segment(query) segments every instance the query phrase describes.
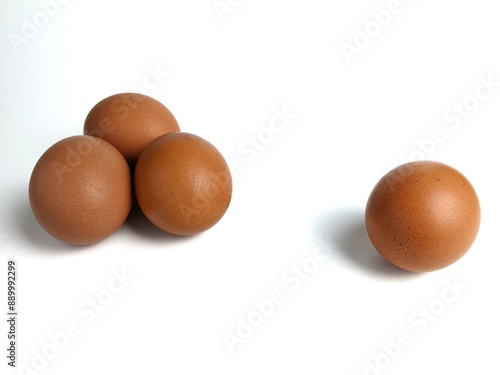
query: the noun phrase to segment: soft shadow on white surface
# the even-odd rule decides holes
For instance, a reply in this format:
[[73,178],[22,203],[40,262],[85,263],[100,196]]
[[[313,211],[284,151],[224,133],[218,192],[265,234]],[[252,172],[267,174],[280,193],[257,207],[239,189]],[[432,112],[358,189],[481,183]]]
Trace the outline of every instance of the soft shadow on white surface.
[[150,222],[142,212],[136,201],[134,203],[130,213],[124,225],[130,231],[146,240],[155,241],[159,241],[171,243],[185,242],[198,236],[177,236],[166,232],[160,229]]
[[371,242],[366,231],[364,216],[364,210],[356,208],[343,208],[326,212],[319,216],[315,221],[316,233],[320,238],[323,244],[328,247],[329,252],[334,256],[339,256],[348,263],[364,272],[378,276],[399,278],[412,277],[418,276],[418,274],[409,272],[392,265],[381,256],[374,247]]

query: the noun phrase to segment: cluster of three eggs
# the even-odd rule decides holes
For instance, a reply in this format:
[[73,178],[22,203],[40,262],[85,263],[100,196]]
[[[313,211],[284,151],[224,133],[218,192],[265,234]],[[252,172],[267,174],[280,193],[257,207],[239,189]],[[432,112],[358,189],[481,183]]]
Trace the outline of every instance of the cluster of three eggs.
[[143,94],[123,93],[105,98],[94,106],[88,114],[84,124],[84,134],[66,138],[54,144],[39,159],[32,173],[29,188],[30,205],[36,219],[47,232],[59,240],[76,245],[84,245],[99,242],[113,233],[126,221],[135,198],[144,215],[157,227],[169,233],[183,236],[197,234],[210,228],[222,218],[230,203],[232,191],[232,182],[229,168],[221,153],[210,143],[199,136],[181,131],[175,117],[161,102]]

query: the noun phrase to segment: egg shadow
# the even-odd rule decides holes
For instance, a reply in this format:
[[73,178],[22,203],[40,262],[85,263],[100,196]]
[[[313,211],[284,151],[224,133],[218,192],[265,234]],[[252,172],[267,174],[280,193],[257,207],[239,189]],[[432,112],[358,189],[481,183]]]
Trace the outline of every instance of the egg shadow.
[[159,241],[172,243],[185,242],[203,234],[199,234],[195,236],[179,236],[164,231],[155,226],[144,214],[140,208],[135,198],[133,205],[124,225],[126,227],[135,234],[151,241]]
[[401,269],[393,265],[384,259],[373,246],[366,231],[364,215],[364,210],[357,208],[345,208],[337,210],[326,212],[319,216],[315,221],[316,235],[319,236],[322,243],[332,256],[339,256],[344,260],[363,271],[379,277],[400,278],[407,278],[416,277],[418,274]]

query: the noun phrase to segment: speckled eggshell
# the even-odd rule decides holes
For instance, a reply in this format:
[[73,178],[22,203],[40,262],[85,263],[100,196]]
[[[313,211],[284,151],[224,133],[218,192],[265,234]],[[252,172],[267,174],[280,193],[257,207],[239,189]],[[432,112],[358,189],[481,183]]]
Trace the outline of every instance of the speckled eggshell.
[[117,230],[127,218],[132,205],[131,174],[129,166],[119,151],[107,142],[95,137],[81,135],[63,139],[52,146],[40,157],[33,170],[29,185],[29,200],[35,218],[43,228],[54,237],[69,244],[80,245],[92,244],[102,240]]
[[183,132],[165,134],[151,143],[140,155],[135,170],[135,190],[138,203],[145,216],[157,227],[171,234],[184,236],[197,234],[210,228],[218,222],[226,212],[230,203],[232,192],[232,181],[229,167],[221,154],[211,143],[196,135]]
[[84,122],[84,134],[99,137],[109,142],[119,150],[129,163],[135,163],[141,152],[149,143],[158,137],[167,133],[180,131],[179,126],[175,118],[168,108],[155,99],[146,95],[135,93],[120,93],[108,97],[102,100],[91,109]]
[[377,183],[368,199],[365,215],[366,228],[370,239],[376,249],[383,257],[396,266],[405,270],[416,272],[426,272],[441,269],[450,265],[462,257],[472,245],[478,232],[480,223],[480,204],[473,186],[460,172],[449,166],[435,161],[418,161],[405,164],[389,172]]

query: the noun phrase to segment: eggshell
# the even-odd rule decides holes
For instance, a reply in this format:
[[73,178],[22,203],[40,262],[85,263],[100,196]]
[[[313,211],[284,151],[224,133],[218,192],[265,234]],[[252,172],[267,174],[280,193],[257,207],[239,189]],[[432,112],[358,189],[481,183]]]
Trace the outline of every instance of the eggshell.
[[151,143],[141,154],[135,167],[135,190],[138,203],[145,216],[154,224],[161,229],[172,234],[185,236],[199,233],[208,229],[217,223],[227,210],[230,203],[232,192],[232,181],[229,167],[221,154],[212,144],[200,137],[189,133],[178,132],[161,136]]
[[475,240],[480,224],[480,204],[476,193],[470,182],[457,170],[447,165],[432,161],[418,161],[405,164],[389,172],[377,183],[368,199],[365,215],[366,228],[370,239],[375,247],[382,256],[397,267],[414,272],[424,272],[437,270],[446,267],[460,259],[470,248]]
[[85,245],[95,243],[109,236],[121,226],[127,217],[132,205],[131,174],[129,166],[119,151],[107,142],[95,137],[81,135],[63,139],[52,146],[40,157],[33,170],[29,185],[29,196],[31,208],[36,219],[47,232],[59,240],[76,245]]
[[91,109],[84,122],[84,134],[99,137],[109,142],[119,150],[129,163],[135,163],[140,153],[151,141],[164,134],[180,131],[179,126],[175,118],[168,108],[155,99],[146,95],[133,93],[122,93],[113,95],[102,100]]

